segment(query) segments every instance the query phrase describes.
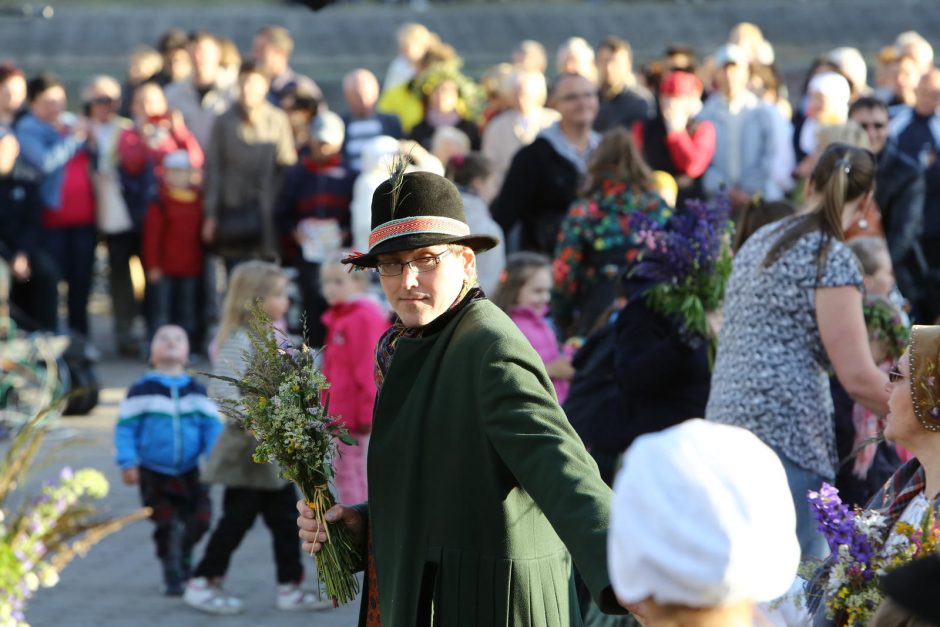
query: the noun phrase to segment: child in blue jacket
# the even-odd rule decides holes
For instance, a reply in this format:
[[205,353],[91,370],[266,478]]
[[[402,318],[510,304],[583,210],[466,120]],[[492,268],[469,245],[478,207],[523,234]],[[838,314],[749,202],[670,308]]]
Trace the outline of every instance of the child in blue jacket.
[[180,596],[189,577],[192,549],[207,530],[210,522],[210,505],[207,487],[200,482],[198,463],[200,456],[208,454],[222,429],[217,407],[207,396],[205,388],[184,371],[189,358],[189,346],[185,331],[179,326],[166,325],[157,329],[151,345],[151,361],[153,368],[133,385],[120,406],[115,435],[118,462],[125,484],[139,484],[143,504],[153,509],[151,517],[156,526],[154,537],[158,557],[162,563],[166,595]]

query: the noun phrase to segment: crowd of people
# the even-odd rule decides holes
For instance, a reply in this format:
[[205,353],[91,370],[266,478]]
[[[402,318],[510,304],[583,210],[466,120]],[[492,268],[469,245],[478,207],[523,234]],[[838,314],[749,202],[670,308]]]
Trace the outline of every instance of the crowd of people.
[[[152,508],[167,592],[210,614],[241,612],[241,601],[221,589],[230,557],[259,513],[272,531],[281,609],[321,609],[324,604],[304,588],[291,486],[251,461],[252,439],[231,422],[223,428],[205,390],[184,373],[189,348],[210,358],[217,373],[238,377],[249,309],[260,300],[271,319],[323,351],[323,369],[333,387],[331,405],[360,443],[342,446],[335,483],[341,505],[327,517],[350,526],[364,560],[363,624],[567,624],[578,624],[589,607],[652,625],[810,624],[804,608],[757,607],[788,592],[799,559],[824,558],[829,550],[805,499],[825,482],[837,484],[848,503],[898,508],[889,478],[935,499],[934,437],[940,412],[935,327],[940,311],[940,74],[929,41],[910,31],[878,51],[872,73],[860,50],[843,46],[819,55],[792,99],[776,66],[773,47],[753,23],[735,25],[724,44],[704,56],[678,43],[636,71],[630,44],[613,35],[593,46],[577,36],[559,46],[551,69],[545,47],[530,39],[478,79],[466,75],[456,50],[419,23],[398,29],[398,51],[382,81],[362,67],[344,76],[341,102],[327,102],[314,80],[291,69],[292,35],[282,26],[261,27],[244,59],[233,42],[209,33],[172,31],[130,54],[127,77],[96,76],[83,85],[79,115],[68,112],[64,84],[48,72],[28,77],[11,62],[0,66],[0,251],[15,279],[12,301],[23,326],[87,336],[95,249],[104,242],[118,351],[137,358],[148,343],[153,370],[129,392],[117,430],[118,462]],[[208,499],[202,480],[226,485],[222,515],[196,568],[191,550],[208,528]],[[695,281],[718,286],[709,300],[664,306],[670,287]],[[327,538],[301,502],[303,548],[318,551]],[[167,413],[187,422],[181,433],[163,433],[147,421]],[[291,280],[303,301],[304,325],[287,316]],[[773,556],[757,561],[761,532],[781,534]],[[694,516],[701,538],[676,520]],[[233,394],[214,384],[210,398]],[[210,457],[201,478],[197,458]]]

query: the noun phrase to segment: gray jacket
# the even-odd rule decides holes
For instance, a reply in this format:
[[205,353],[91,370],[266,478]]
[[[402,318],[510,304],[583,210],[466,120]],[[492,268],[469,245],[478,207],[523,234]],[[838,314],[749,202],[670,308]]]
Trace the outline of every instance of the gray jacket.
[[[271,463],[260,464],[253,461],[252,456],[257,444],[253,436],[244,431],[233,419],[227,418],[226,424],[211,453],[202,477],[204,483],[215,483],[233,487],[277,490],[283,488],[287,481],[278,477],[278,467]],[[213,374],[240,379],[245,369],[244,357],[252,348],[245,330],[237,330],[221,345],[218,356],[213,360]],[[208,396],[214,400],[239,398],[239,391],[231,384],[215,379],[209,379]]]
[[770,197],[777,197],[773,192],[773,169],[777,153],[776,138],[774,123],[766,109],[753,94],[746,94],[744,105],[735,113],[730,112],[727,100],[719,91],[709,97],[697,119],[711,121],[716,130],[716,149],[710,165],[703,178],[704,191],[710,196],[734,187],[753,193],[759,192]]

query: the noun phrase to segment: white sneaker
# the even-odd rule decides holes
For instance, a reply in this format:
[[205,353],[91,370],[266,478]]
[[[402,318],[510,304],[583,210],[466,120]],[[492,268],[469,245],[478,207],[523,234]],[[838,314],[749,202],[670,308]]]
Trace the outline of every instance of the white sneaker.
[[188,580],[183,596],[183,601],[191,607],[207,613],[223,615],[240,613],[243,609],[241,600],[236,597],[225,594],[220,585],[211,583],[205,577],[196,577]]
[[299,584],[279,584],[277,587],[276,608],[280,610],[291,611],[315,611],[333,609],[334,607],[332,600],[323,595],[319,597],[315,592],[303,590]]

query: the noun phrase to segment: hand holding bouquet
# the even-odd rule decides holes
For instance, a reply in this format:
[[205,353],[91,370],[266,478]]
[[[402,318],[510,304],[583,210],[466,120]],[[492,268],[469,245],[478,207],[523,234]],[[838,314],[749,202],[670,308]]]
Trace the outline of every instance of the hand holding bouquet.
[[316,555],[317,571],[334,605],[346,603],[354,599],[359,589],[358,581],[353,574],[359,558],[346,528],[343,524],[330,525],[323,517],[335,503],[328,485],[334,476],[333,461],[337,454],[337,442],[356,444],[342,423],[329,415],[323,396],[330,384],[315,366],[315,353],[306,345],[296,348],[289,345],[260,308],[256,308],[249,324],[248,334],[252,345],[251,353],[244,356],[246,367],[242,379],[208,375],[229,383],[238,389],[241,399],[220,399],[220,406],[225,414],[238,420],[258,441],[253,457],[257,463],[274,462],[280,467],[282,477],[292,481],[298,486],[307,504],[314,512],[320,529],[324,529],[329,540]]
[[832,552],[825,568],[814,582],[816,591],[824,596],[828,618],[837,620],[839,625],[866,625],[883,600],[879,579],[888,572],[908,562],[934,553],[940,543],[940,525],[931,505],[917,526],[902,521],[897,523],[892,530],[888,529],[885,516],[878,511],[858,509],[853,511],[842,503],[834,486],[824,483],[819,492],[809,492],[808,499]]

